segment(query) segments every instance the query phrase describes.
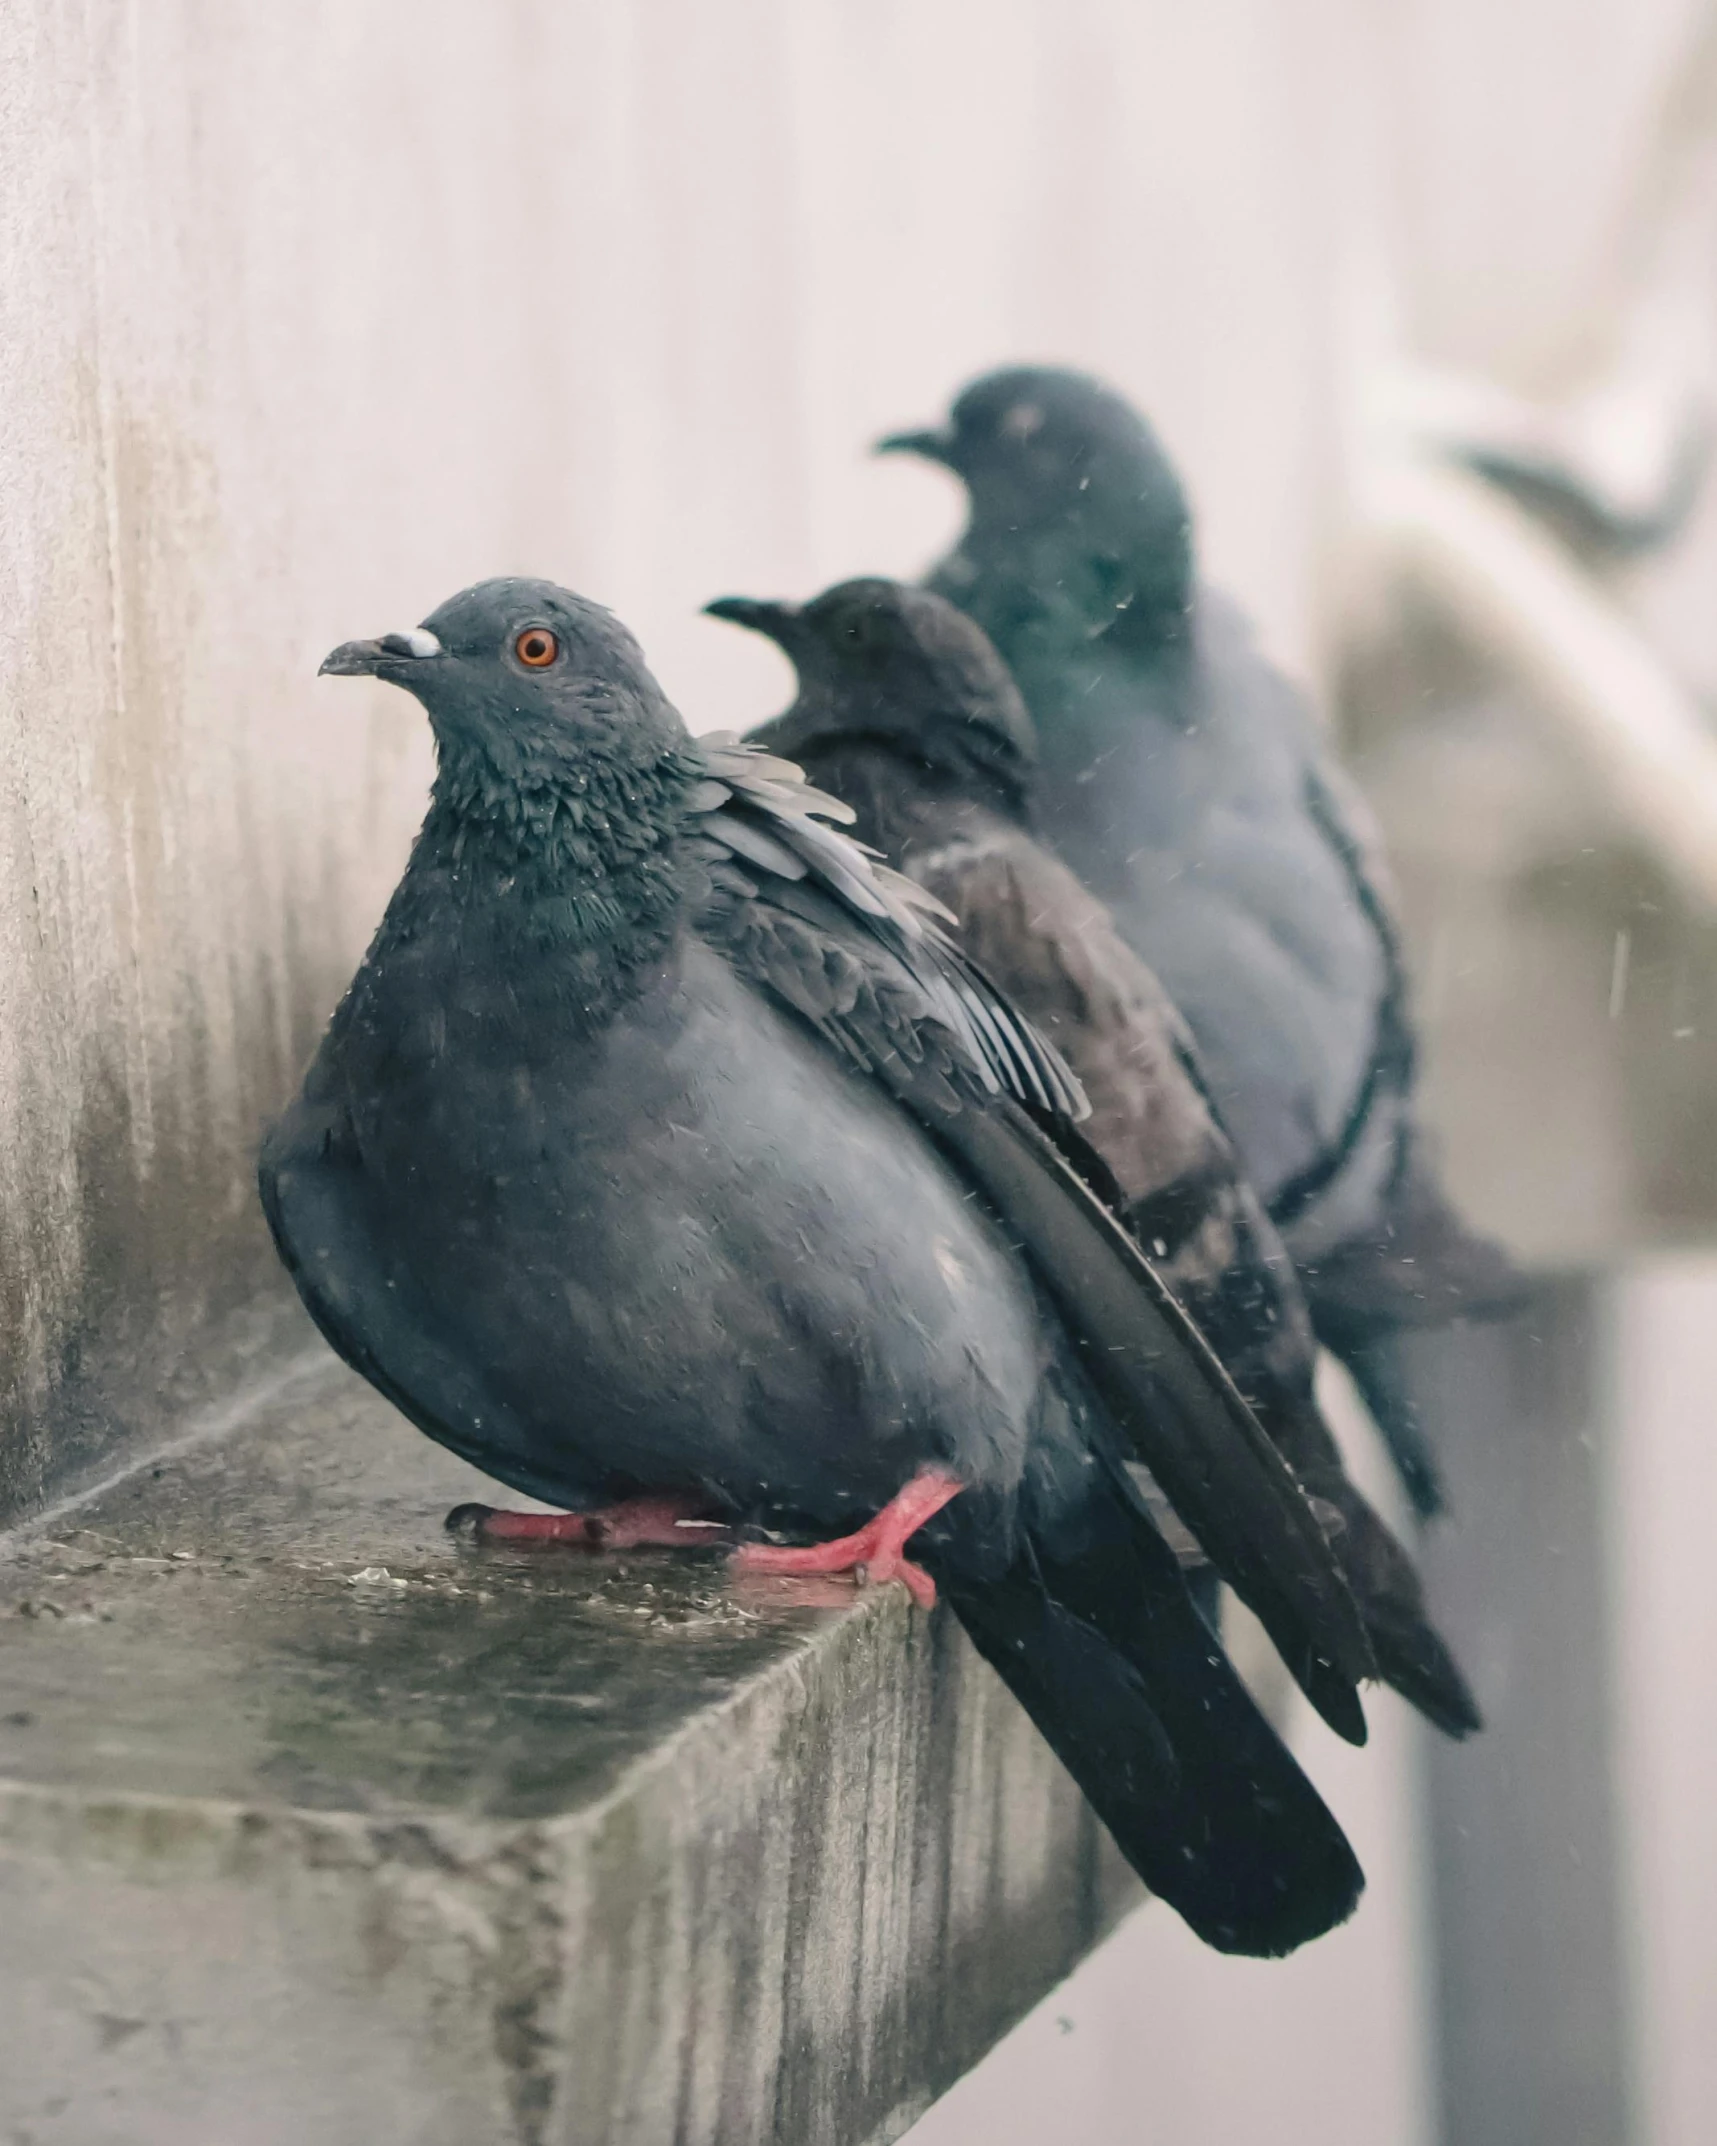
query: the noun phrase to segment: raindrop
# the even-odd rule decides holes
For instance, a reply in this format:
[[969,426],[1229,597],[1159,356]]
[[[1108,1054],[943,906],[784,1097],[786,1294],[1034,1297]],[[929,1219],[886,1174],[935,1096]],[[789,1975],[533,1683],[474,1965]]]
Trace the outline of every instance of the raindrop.
[[1625,1005],[1628,984],[1631,950],[1631,933],[1625,929],[1619,929],[1615,936],[1609,996],[1608,1012],[1611,1022],[1619,1019]]

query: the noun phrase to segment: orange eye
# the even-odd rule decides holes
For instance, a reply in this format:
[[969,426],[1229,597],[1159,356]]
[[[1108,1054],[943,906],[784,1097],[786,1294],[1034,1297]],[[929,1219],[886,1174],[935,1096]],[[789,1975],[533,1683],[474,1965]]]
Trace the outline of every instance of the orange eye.
[[556,636],[546,628],[534,627],[522,631],[515,640],[514,651],[519,661],[528,668],[543,668],[553,663],[559,652],[559,644]]

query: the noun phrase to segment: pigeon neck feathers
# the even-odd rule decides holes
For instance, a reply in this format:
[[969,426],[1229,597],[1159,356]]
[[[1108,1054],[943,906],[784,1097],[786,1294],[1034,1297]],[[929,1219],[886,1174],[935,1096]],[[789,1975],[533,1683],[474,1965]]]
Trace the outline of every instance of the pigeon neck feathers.
[[664,945],[684,894],[685,876],[679,841],[699,768],[687,742],[679,745],[618,733],[612,738],[585,742],[578,756],[521,751],[515,767],[500,767],[491,748],[443,743],[431,805],[413,867],[430,867],[460,909],[487,908],[514,923],[514,935],[543,946],[619,946],[629,939]]
[[1145,536],[1131,546],[1118,534],[1088,526],[1077,515],[1037,528],[973,529],[930,577],[928,586],[968,612],[1016,669],[1023,649],[1064,660],[1112,650],[1132,661],[1173,666],[1184,660],[1191,647],[1194,585],[1190,547],[1174,551]]

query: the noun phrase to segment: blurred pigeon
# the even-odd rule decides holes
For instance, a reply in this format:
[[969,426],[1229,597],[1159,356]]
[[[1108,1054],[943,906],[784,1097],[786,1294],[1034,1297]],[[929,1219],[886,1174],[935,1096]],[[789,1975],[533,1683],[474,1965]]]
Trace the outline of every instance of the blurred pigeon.
[[1367,810],[1333,758],[1308,702],[1263,658],[1235,607],[1196,581],[1190,510],[1178,479],[1151,430],[1121,397],[1076,372],[1026,367],[985,376],[960,394],[947,430],[897,435],[881,447],[926,455],[960,474],[971,494],[969,528],[929,582],[984,627],[1014,674],[1036,725],[1041,757],[1035,793],[1043,833],[1112,913],[1123,937],[1155,969],[1196,1035],[1223,1118],[1298,1267],[1318,1335],[1352,1371],[1421,1514],[1441,1506],[1440,1481],[1403,1366],[1400,1332],[1515,1309],[1522,1285],[1503,1253],[1469,1233],[1448,1207],[1412,1115],[1417,1060],[1391,886]]
[[1009,999],[1061,1049],[1092,1105],[1082,1130],[1113,1174],[1126,1219],[1324,1515],[1385,1678],[1449,1734],[1466,1735],[1480,1724],[1472,1694],[1426,1614],[1421,1585],[1408,1555],[1351,1481],[1314,1396],[1315,1339],[1291,1263],[1212,1109],[1190,1036],[1156,977],[1120,939],[1109,915],[1026,825],[1036,750],[1029,717],[1005,665],[972,620],[932,593],[867,578],[838,585],[804,606],[724,597],[707,609],[770,636],[795,662],[800,690],[790,710],[751,733],[753,742],[803,765],[812,780],[856,808],[855,830],[959,917],[963,948]]
[[1136,1449],[1332,1724],[1362,1740],[1356,1683],[1373,1668],[1362,1625],[1312,1508],[1207,1348],[1084,1175],[1101,1172],[1071,1124],[1081,1099],[1061,1060],[964,961],[928,898],[824,823],[843,811],[765,753],[689,737],[624,628],[603,610],[543,581],[494,580],[462,593],[413,631],[337,648],[323,669],[392,680],[424,703],[439,751],[432,803],[407,869],[295,1103],[264,1143],[261,1191],[280,1252],[323,1335],[424,1430],[504,1482],[574,1513],[477,1521],[479,1531],[692,1541],[687,1522],[810,1535],[801,1548],[752,1543],[737,1554],[762,1570],[854,1570],[942,1590],[1149,1884],[1218,1948],[1280,1954],[1345,1917],[1363,1881],[1343,1835],[1215,1646],[1125,1468]]

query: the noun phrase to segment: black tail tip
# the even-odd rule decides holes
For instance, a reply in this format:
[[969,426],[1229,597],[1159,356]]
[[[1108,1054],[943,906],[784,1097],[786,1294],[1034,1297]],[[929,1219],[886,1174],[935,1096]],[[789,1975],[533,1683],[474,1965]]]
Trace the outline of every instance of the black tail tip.
[[1439,1634],[1423,1619],[1392,1629],[1381,1618],[1372,1630],[1381,1677],[1442,1733],[1459,1742],[1484,1730],[1484,1716],[1468,1680]]
[[1209,1898],[1199,1886],[1174,1897],[1165,1888],[1157,1896],[1174,1909],[1203,1943],[1229,1956],[1268,1959],[1287,1957],[1306,1944],[1331,1933],[1351,1918],[1365,1889],[1364,1873],[1346,1840],[1339,1835],[1318,1845],[1300,1866],[1270,1871],[1241,1896],[1234,1887],[1235,1871],[1218,1872]]

